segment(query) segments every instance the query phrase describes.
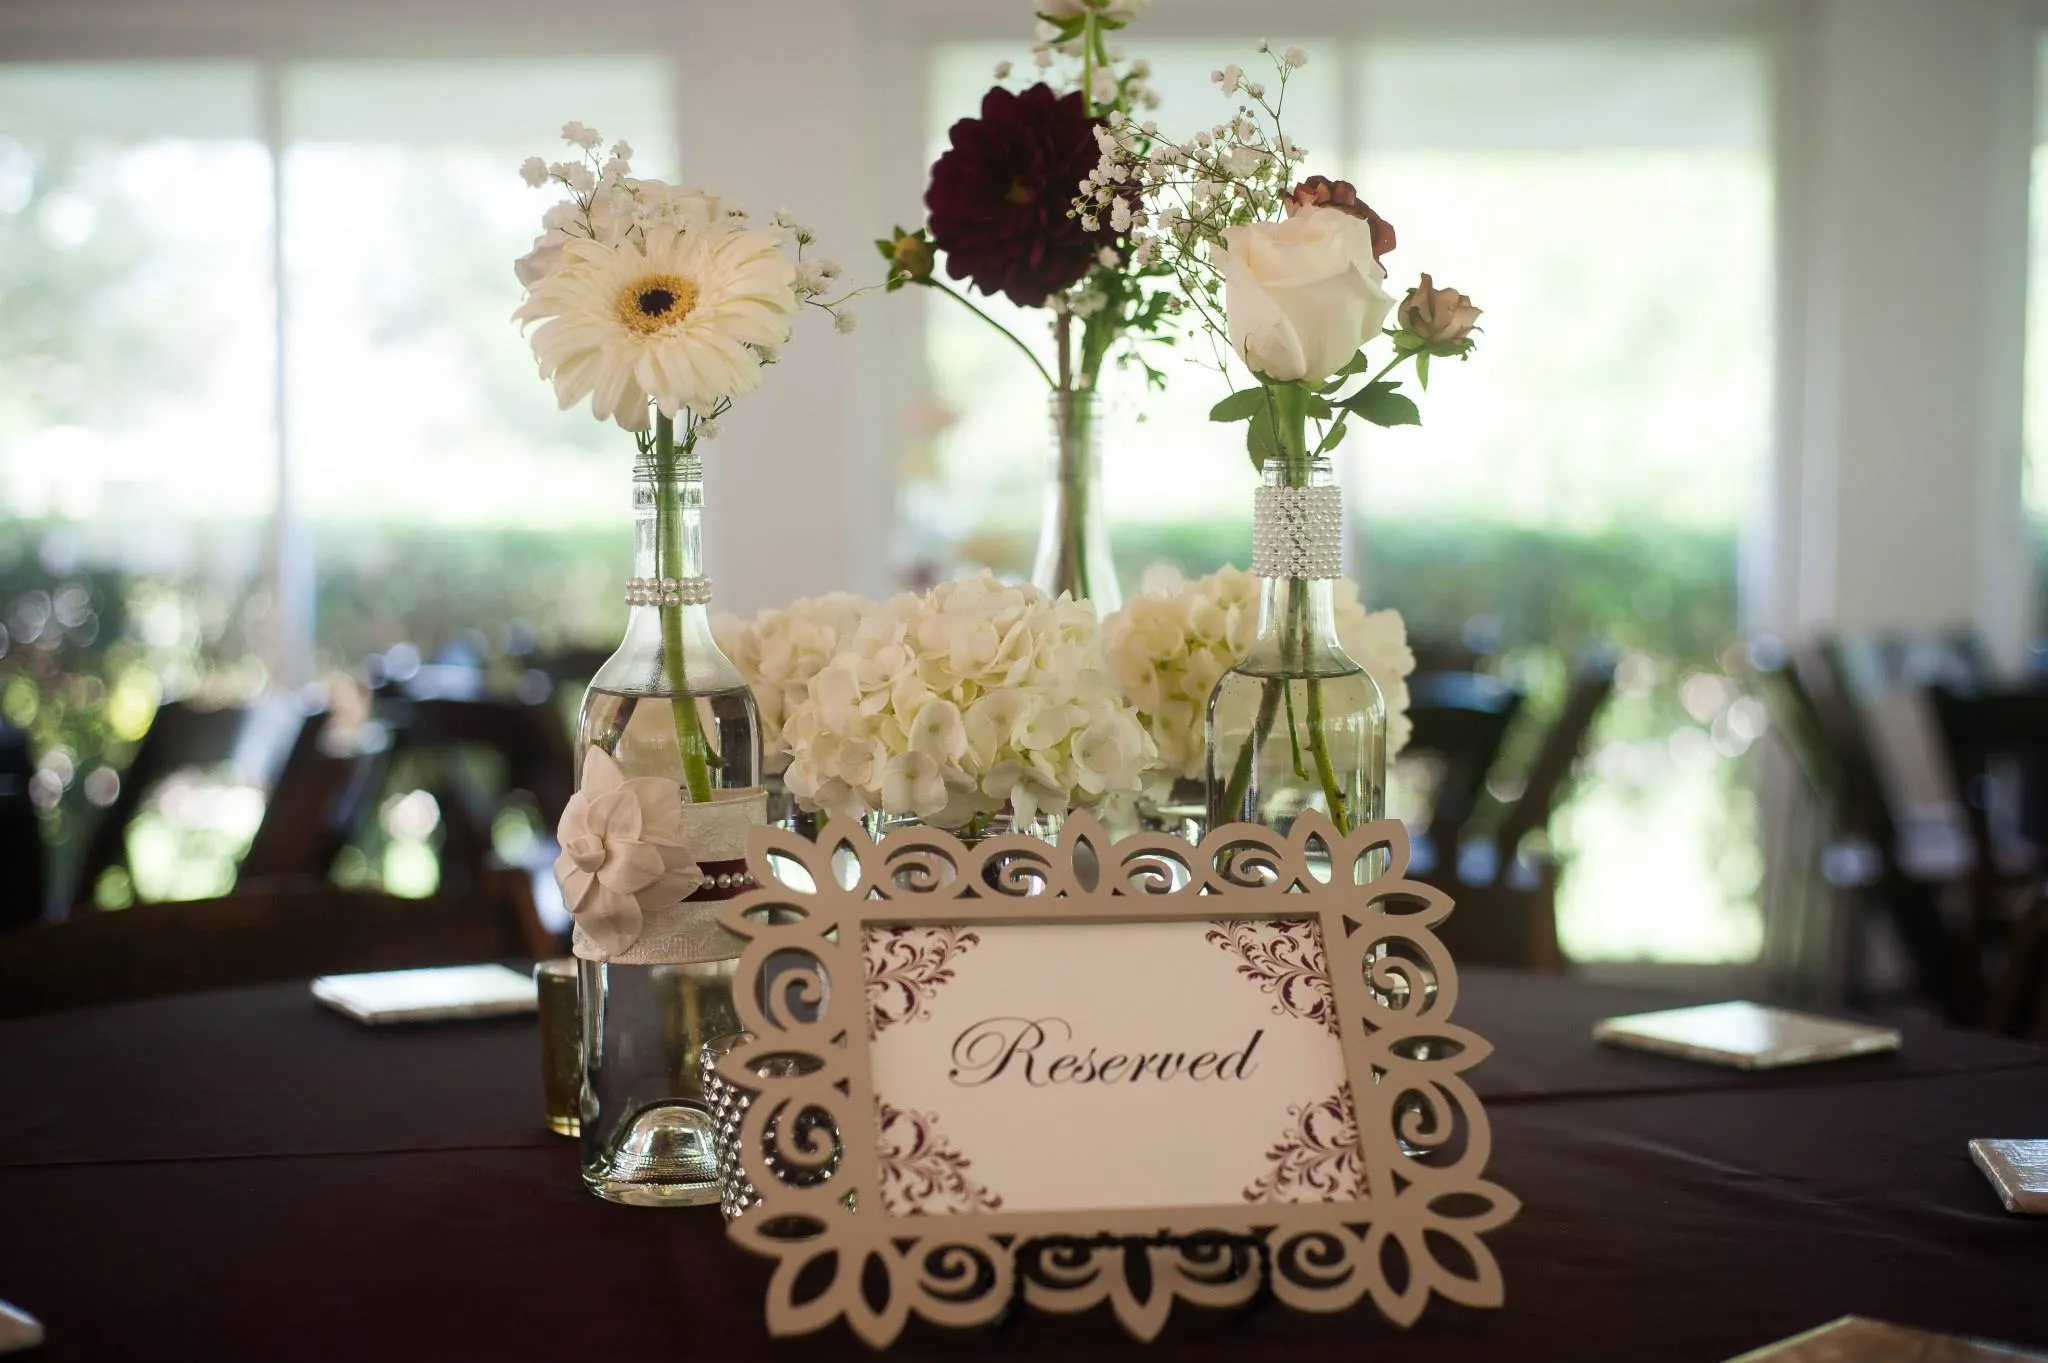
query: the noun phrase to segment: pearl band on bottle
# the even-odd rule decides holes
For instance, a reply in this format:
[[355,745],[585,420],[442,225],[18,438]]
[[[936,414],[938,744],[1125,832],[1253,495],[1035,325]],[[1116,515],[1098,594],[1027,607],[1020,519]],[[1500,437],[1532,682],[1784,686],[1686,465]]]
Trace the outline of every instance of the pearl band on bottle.
[[679,578],[631,577],[626,584],[625,600],[630,605],[638,606],[645,605],[662,606],[707,604],[712,600],[711,581],[707,576]]
[[1334,579],[1341,575],[1342,545],[1341,489],[1333,486],[1313,487],[1261,486],[1255,493],[1252,572],[1261,577],[1303,579]]

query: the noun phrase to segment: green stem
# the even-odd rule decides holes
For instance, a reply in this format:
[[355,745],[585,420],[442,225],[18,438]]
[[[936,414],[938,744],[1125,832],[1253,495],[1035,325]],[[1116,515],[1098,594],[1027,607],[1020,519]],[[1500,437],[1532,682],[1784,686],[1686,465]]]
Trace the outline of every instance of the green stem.
[[[1309,674],[1310,586],[1305,580],[1288,583],[1281,638],[1283,677],[1267,683],[1259,715],[1238,756],[1225,794],[1223,816],[1236,818],[1249,785],[1255,754],[1263,745],[1278,714],[1280,697],[1285,696],[1290,750],[1296,775],[1307,780],[1291,686],[1296,677],[1304,681],[1309,750],[1332,823],[1342,832],[1350,831],[1353,818],[1335,771],[1324,726],[1320,678]],[[1267,386],[1275,435],[1281,452],[1287,486],[1307,487],[1310,469],[1306,425],[1306,390],[1297,384]]]
[[[700,803],[712,798],[708,747],[693,696],[689,694],[685,671],[681,604],[658,607],[664,668],[671,687],[671,709],[689,800]],[[671,418],[657,412],[654,455],[657,524],[656,575],[660,578],[682,577],[682,532],[678,495],[677,455]]]
[[1354,815],[1348,807],[1334,770],[1323,725],[1320,678],[1311,677],[1306,682],[1308,720],[1311,730],[1311,748],[1320,782],[1323,788],[1331,820],[1340,833],[1350,833],[1354,826]]
[[1293,693],[1290,685],[1286,690],[1286,709],[1292,769],[1298,779],[1307,780],[1309,774],[1304,765],[1299,740]]
[[1037,356],[1021,339],[965,296],[934,278],[928,278],[920,282],[955,300],[998,332],[1027,357],[1049,388],[1059,387],[1052,375]]
[[1281,699],[1285,692],[1285,682],[1266,681],[1252,731],[1241,748],[1233,767],[1220,809],[1211,811],[1212,822],[1220,823],[1239,820],[1251,778],[1255,754],[1270,734],[1278,713]]
[[1099,113],[1095,102],[1093,78],[1097,56],[1097,33],[1094,13],[1084,11],[1082,21],[1083,69],[1082,90],[1085,110],[1091,119]]
[[[1341,441],[1345,424],[1350,414],[1350,409],[1341,407],[1317,448],[1319,454],[1334,449]],[[1399,352],[1384,366],[1369,378],[1365,386],[1369,387],[1382,379],[1400,365],[1421,352]]]

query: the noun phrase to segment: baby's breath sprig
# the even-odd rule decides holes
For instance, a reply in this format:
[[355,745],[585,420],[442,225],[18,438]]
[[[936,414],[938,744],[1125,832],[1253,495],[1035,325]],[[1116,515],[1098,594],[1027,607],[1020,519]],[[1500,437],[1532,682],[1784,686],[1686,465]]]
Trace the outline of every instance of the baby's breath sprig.
[[1283,121],[1287,87],[1292,74],[1307,64],[1307,54],[1297,46],[1275,54],[1264,40],[1257,47],[1274,65],[1271,83],[1251,79],[1234,63],[1211,72],[1211,80],[1225,96],[1243,97],[1231,117],[1180,142],[1162,136],[1152,120],[1138,122],[1112,111],[1096,134],[1103,159],[1084,183],[1073,207],[1085,224],[1106,214],[1112,226],[1128,233],[1133,263],[1171,275],[1186,306],[1194,311],[1215,348],[1217,368],[1226,366],[1220,340],[1228,333],[1222,297],[1223,277],[1210,252],[1230,227],[1280,217],[1298,168],[1309,153],[1286,134]]

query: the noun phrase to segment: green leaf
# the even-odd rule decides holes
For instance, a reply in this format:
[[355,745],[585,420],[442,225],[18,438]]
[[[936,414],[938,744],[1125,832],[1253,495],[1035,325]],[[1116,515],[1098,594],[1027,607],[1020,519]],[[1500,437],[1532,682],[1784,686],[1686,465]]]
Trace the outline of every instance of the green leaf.
[[1262,469],[1267,459],[1281,457],[1285,452],[1272,405],[1262,403],[1253,414],[1248,427],[1247,442],[1248,454],[1255,469]]
[[1214,406],[1208,416],[1212,422],[1232,422],[1251,418],[1268,406],[1268,397],[1264,387],[1255,387],[1234,392]]
[[1331,403],[1323,397],[1313,394],[1307,394],[1304,399],[1304,413],[1306,417],[1321,420],[1329,420],[1334,414],[1334,409]]
[[1429,350],[1423,350],[1416,358],[1416,364],[1417,376],[1420,387],[1426,391],[1428,386],[1430,354]]
[[1420,413],[1413,401],[1398,392],[1399,383],[1382,380],[1370,384],[1338,405],[1372,424],[1384,427],[1420,424]]

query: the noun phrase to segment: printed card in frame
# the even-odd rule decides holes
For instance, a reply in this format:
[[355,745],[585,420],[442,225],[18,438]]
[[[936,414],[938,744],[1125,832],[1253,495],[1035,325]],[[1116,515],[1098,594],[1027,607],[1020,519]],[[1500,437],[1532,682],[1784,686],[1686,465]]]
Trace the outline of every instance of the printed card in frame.
[[1198,845],[1156,834],[1111,841],[1091,816],[1071,817],[1057,843],[1010,835],[967,846],[943,831],[907,827],[873,843],[857,823],[834,821],[812,842],[773,828],[753,831],[748,854],[760,888],[721,907],[720,921],[746,941],[734,989],[747,1040],[718,1063],[721,1077],[753,1096],[738,1130],[739,1169],[759,1201],[729,1225],[737,1242],[776,1261],[766,1311],[772,1334],[808,1334],[840,1318],[875,1347],[894,1341],[912,1314],[946,1327],[989,1324],[1018,1300],[1038,1309],[1077,1312],[1106,1302],[1133,1335],[1154,1338],[1174,1303],[1241,1307],[1264,1288],[1284,1307],[1330,1313],[1369,1298],[1389,1321],[1413,1324],[1434,1295],[1475,1308],[1502,1304],[1500,1268],[1482,1237],[1514,1216],[1518,1200],[1483,1176],[1491,1148],[1487,1118],[1464,1076],[1491,1048],[1449,1019],[1459,993],[1455,966],[1434,930],[1453,907],[1444,892],[1407,877],[1406,831],[1387,820],[1344,834],[1310,813],[1286,837],[1243,823],[1216,830]]

